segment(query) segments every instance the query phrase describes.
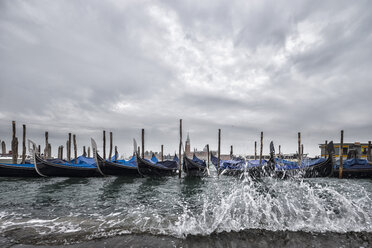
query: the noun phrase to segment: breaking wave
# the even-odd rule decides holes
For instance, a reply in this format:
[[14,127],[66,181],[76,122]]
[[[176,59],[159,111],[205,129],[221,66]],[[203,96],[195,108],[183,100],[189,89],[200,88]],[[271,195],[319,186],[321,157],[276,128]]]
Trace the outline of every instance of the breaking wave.
[[[196,235],[207,236],[214,233],[229,232],[237,232],[256,229],[271,231],[294,231],[323,233],[328,232],[342,233],[351,232],[372,232],[371,220],[372,216],[372,183],[367,180],[312,179],[304,180],[296,179],[284,181],[270,178],[254,181],[248,178],[240,179],[229,177],[213,177],[202,179],[179,179],[174,178],[164,179],[125,179],[113,178],[71,182],[61,181],[40,183],[34,182],[38,186],[24,202],[15,195],[16,204],[1,201],[0,222],[0,231],[5,237],[22,242],[47,243],[60,242],[71,242],[127,234],[142,234],[164,235],[180,238]],[[78,191],[70,191],[78,187]],[[6,185],[1,181],[0,186]],[[60,188],[61,183],[66,186]],[[48,191],[44,190],[51,187]]]

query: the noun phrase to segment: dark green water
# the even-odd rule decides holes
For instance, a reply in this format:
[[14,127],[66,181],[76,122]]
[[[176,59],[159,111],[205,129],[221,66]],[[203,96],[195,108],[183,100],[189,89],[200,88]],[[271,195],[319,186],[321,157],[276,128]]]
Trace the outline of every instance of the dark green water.
[[33,247],[37,245],[50,246],[68,245],[74,247],[200,247],[275,247],[279,246],[290,247],[315,247],[319,246],[338,247],[372,247],[372,180],[342,180],[334,179],[282,180],[267,178],[257,181],[225,176],[218,178],[213,174],[209,177],[201,179],[169,177],[163,178],[133,178],[117,177],[95,178],[42,178],[32,179],[0,178],[0,247]]

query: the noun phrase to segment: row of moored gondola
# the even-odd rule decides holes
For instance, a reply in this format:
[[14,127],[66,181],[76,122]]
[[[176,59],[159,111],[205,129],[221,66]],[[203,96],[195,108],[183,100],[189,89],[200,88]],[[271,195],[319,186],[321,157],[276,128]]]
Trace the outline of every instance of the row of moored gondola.
[[[148,160],[134,154],[130,160],[121,160],[114,158],[108,160],[104,159],[98,154],[96,144],[92,140],[93,153],[94,157],[92,158],[81,156],[70,162],[58,159],[43,159],[29,144],[29,149],[32,156],[32,159],[24,164],[0,164],[0,176],[19,177],[96,177],[112,175],[117,176],[170,176],[178,174],[179,159],[176,155],[173,160],[160,161],[154,156]],[[238,158],[234,158],[230,160],[222,160],[218,161],[218,158],[211,154],[211,161],[220,175],[246,175],[254,178],[267,177],[267,176],[279,178],[298,177],[308,178],[315,177],[329,177],[338,175],[338,168],[333,158],[334,153],[333,142],[329,143],[327,149],[329,155],[327,159],[322,158],[314,159],[304,159],[300,163],[283,160],[275,158],[274,144],[270,143],[270,160],[247,160]],[[183,155],[182,170],[189,176],[195,176],[200,177],[209,175],[209,170],[206,161],[199,159],[194,154],[192,159]],[[372,166],[368,163],[364,166],[358,163],[356,167],[350,166],[343,170],[344,177],[367,178],[372,177]],[[34,143],[32,147],[36,147]]]

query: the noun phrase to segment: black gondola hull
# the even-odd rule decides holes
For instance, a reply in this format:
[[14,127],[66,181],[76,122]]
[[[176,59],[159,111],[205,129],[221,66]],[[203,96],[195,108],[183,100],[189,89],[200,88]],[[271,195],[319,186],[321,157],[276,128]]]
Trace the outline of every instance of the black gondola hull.
[[143,175],[144,176],[169,176],[176,175],[177,173],[177,169],[162,168],[151,163],[143,159],[138,156],[136,156],[137,158],[137,166],[139,174]]
[[221,170],[220,173],[221,175],[232,176],[239,176],[243,174],[244,172],[244,170],[237,170],[223,169],[225,170]]
[[293,177],[308,178],[324,177],[328,177],[332,176],[333,172],[333,164],[332,159],[330,156],[326,161],[304,168],[285,170],[276,170],[275,173],[276,177],[284,179]]
[[247,173],[250,177],[254,178],[269,177],[273,175],[273,171],[270,161],[268,164],[260,165],[261,166],[256,166],[251,168],[247,168]]
[[205,167],[199,165],[190,159],[185,156],[184,155],[183,162],[183,170],[186,174],[187,176],[202,177],[207,176],[208,174],[206,165]]
[[34,155],[35,161],[35,167],[38,173],[43,176],[54,177],[96,177],[103,176],[99,172],[97,168],[91,168],[87,167],[87,168],[75,166],[70,166],[59,164],[52,163],[45,160],[41,158],[37,155]]
[[116,163],[104,160],[104,159],[97,154],[96,153],[97,159],[97,165],[101,171],[104,175],[124,176],[138,176],[140,175],[137,168],[135,167],[131,167]]
[[0,164],[0,177],[40,177],[40,176],[36,171],[34,167],[27,167],[15,166],[4,164]]

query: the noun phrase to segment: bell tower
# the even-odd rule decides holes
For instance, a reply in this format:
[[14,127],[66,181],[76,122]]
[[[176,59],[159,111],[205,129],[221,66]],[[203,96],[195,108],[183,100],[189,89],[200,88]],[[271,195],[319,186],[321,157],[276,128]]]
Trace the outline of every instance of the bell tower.
[[189,155],[190,153],[190,148],[191,150],[190,145],[190,140],[189,133],[187,133],[187,138],[185,146],[185,151],[186,155]]

